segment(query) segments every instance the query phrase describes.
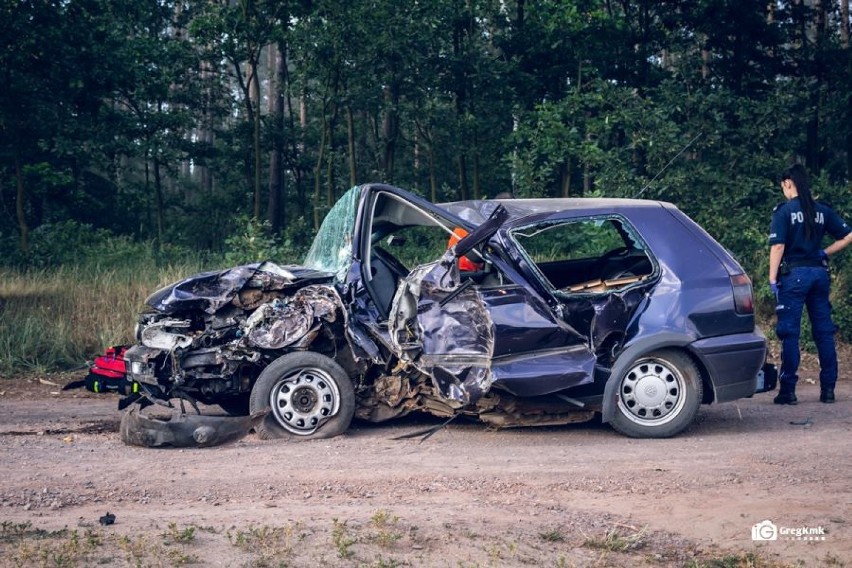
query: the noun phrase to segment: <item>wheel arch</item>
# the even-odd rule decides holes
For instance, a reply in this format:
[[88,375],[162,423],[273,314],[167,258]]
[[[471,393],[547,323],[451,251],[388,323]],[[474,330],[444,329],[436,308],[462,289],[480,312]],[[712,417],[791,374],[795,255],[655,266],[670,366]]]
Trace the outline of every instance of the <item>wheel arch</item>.
[[695,364],[699,371],[703,387],[711,387],[703,390],[713,390],[708,381],[706,369],[703,363],[688,349],[688,345],[694,341],[693,337],[675,333],[657,333],[651,338],[634,342],[618,355],[605,385],[602,402],[601,417],[604,423],[610,422],[616,410],[618,394],[618,383],[620,378],[640,356],[662,349],[674,349],[684,352]]
[[711,378],[710,373],[705,361],[692,349],[685,347],[684,351],[692,360],[699,372],[702,383],[702,398],[701,405],[714,403],[716,398],[715,393],[715,386]]
[[340,321],[334,322],[322,322],[313,339],[309,342],[294,348],[292,346],[277,353],[277,357],[294,352],[314,352],[325,356],[333,360],[343,368],[351,379],[364,372],[363,365],[359,363],[350,342],[346,337],[345,325]]

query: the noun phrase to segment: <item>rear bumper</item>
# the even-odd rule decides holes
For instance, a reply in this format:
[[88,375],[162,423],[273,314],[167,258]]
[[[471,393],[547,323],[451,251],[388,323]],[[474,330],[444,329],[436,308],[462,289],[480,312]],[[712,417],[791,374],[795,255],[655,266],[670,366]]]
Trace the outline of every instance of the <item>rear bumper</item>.
[[714,392],[713,402],[726,402],[754,395],[757,385],[757,376],[765,361],[767,348],[766,338],[757,328],[754,333],[729,335],[699,340],[689,345],[690,349],[699,359],[707,371]]

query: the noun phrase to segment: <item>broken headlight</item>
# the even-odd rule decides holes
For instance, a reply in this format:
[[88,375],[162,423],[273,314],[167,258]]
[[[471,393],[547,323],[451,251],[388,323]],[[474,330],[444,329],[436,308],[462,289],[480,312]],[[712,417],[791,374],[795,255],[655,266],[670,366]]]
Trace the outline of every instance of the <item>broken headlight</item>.
[[157,380],[155,373],[154,360],[160,351],[153,350],[140,345],[136,345],[128,349],[125,353],[125,361],[127,378],[133,381],[157,385]]

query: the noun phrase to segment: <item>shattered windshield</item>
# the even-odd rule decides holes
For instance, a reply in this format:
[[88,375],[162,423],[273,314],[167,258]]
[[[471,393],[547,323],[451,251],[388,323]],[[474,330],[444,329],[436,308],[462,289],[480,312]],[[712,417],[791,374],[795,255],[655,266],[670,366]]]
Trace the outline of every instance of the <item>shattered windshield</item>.
[[329,211],[322,224],[304,261],[304,266],[328,272],[334,273],[339,281],[343,281],[352,261],[352,242],[354,226],[361,189],[357,185],[345,193]]

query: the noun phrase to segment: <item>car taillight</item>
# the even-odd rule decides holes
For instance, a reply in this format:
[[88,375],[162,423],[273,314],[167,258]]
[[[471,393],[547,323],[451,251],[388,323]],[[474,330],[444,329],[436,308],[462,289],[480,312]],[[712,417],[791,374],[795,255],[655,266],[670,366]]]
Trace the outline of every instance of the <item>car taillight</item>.
[[737,274],[730,277],[733,290],[735,306],[735,311],[740,314],[752,314],[754,310],[752,287],[750,278],[744,274]]

